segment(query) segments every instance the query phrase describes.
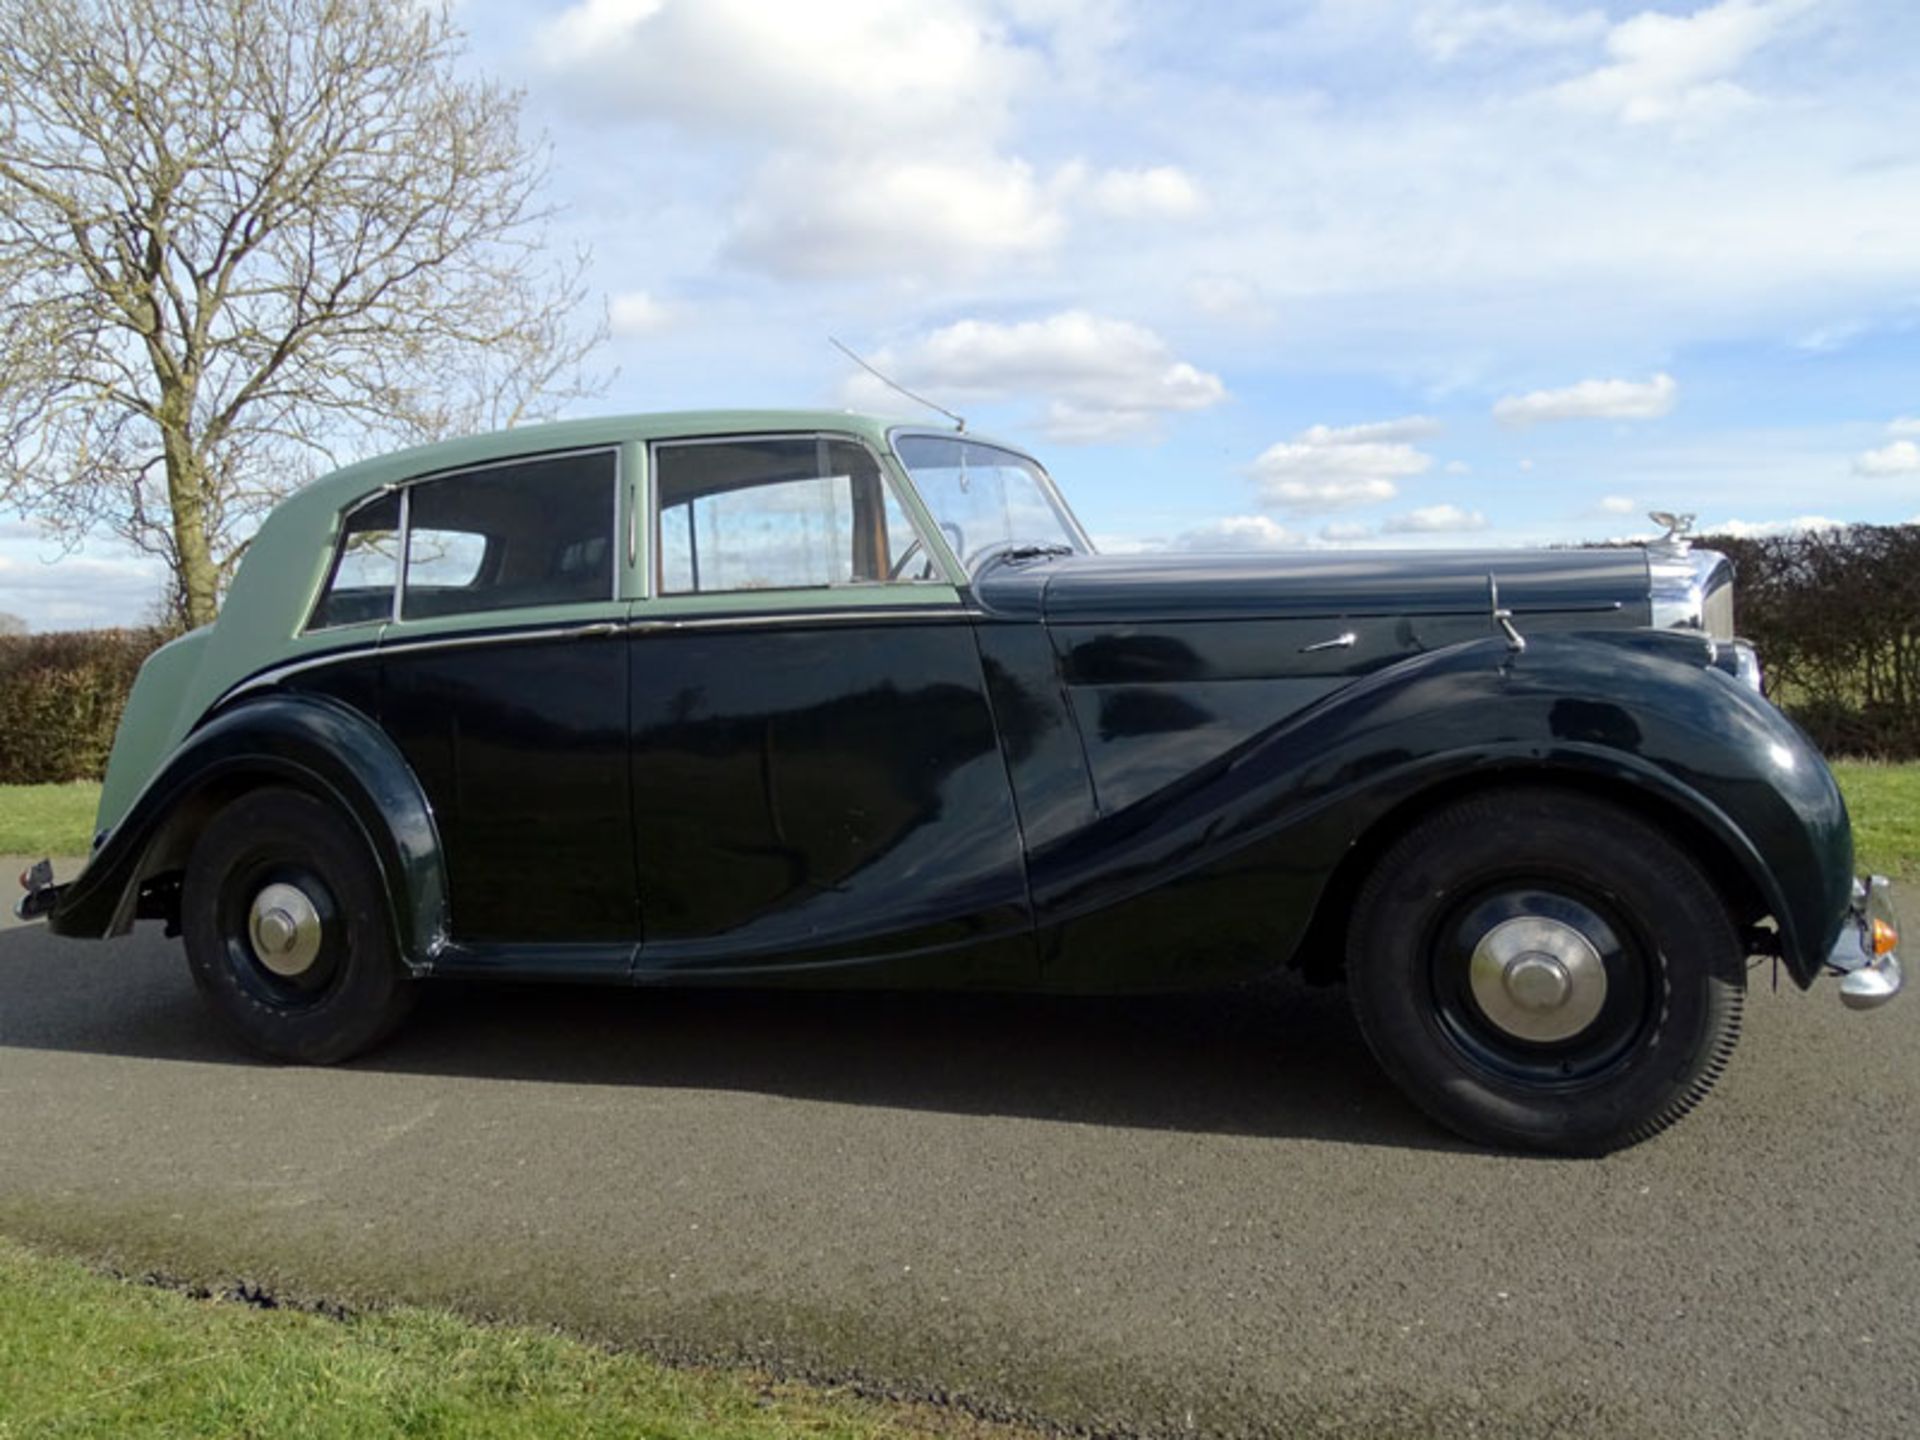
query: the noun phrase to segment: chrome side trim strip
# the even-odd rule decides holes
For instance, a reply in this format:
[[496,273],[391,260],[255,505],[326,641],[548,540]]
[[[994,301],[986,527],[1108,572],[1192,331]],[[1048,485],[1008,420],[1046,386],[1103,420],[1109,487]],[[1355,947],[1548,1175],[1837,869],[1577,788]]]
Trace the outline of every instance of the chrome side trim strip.
[[957,606],[902,607],[861,610],[827,610],[715,615],[692,615],[652,619],[636,618],[629,622],[628,631],[637,635],[733,628],[741,629],[825,627],[882,622],[959,623],[985,618],[981,612]]
[[282,664],[249,676],[224,692],[208,708],[208,714],[239,696],[275,685],[292,676],[350,660],[561,639],[586,639],[722,629],[831,627],[881,622],[964,623],[988,618],[982,612],[957,605],[660,617],[656,619],[592,620],[563,625],[432,636],[401,640],[373,641]]
[[546,639],[607,637],[618,633],[625,627],[621,621],[603,620],[519,630],[505,630],[476,634],[444,635],[383,644],[377,641],[276,666],[248,677],[223,693],[208,710],[209,714],[225,703],[244,694],[276,685],[289,677],[337,663],[383,655],[442,649],[460,649],[499,644],[522,643]]

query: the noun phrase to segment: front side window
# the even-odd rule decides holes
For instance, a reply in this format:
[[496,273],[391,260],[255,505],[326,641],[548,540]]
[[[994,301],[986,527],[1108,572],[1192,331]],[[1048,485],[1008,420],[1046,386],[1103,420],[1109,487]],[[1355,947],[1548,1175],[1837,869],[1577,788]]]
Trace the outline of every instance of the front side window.
[[1085,542],[1036,462],[1018,453],[956,436],[902,435],[895,440],[896,451],[937,524],[971,574],[996,552],[1023,546],[1060,547],[1077,553],[1087,549]]
[[659,592],[667,595],[843,586],[936,579],[932,561],[870,452],[858,443],[821,437],[791,437],[658,445],[654,452],[659,534]]
[[616,456],[608,451],[517,462],[418,483],[408,491],[407,538],[401,619],[413,619],[560,604],[609,601],[614,596]]

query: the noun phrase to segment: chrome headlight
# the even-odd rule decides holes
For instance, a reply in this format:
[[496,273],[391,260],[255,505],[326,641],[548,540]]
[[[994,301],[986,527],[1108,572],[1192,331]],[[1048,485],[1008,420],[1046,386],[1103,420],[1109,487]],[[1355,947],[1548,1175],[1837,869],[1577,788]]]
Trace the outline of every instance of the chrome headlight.
[[1763,692],[1763,676],[1759,656],[1754,646],[1748,641],[1736,639],[1730,642],[1716,642],[1716,665],[1732,675],[1743,684],[1757,693]]

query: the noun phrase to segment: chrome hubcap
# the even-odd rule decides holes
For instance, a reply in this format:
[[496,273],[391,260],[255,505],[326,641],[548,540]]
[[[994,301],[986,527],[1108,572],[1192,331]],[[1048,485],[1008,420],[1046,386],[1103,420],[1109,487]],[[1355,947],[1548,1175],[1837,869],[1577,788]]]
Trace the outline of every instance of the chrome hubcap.
[[254,898],[249,913],[249,934],[254,955],[262,966],[276,975],[291,978],[307,973],[319,956],[324,931],[319,913],[306,893],[291,884],[275,883],[265,886]]
[[1603,1008],[1609,983],[1599,952],[1580,930],[1563,922],[1537,916],[1521,916],[1497,924],[1482,937],[1471,955],[1469,978],[1474,1000],[1491,1024],[1519,1039],[1548,1044],[1574,1038],[1593,1023]]

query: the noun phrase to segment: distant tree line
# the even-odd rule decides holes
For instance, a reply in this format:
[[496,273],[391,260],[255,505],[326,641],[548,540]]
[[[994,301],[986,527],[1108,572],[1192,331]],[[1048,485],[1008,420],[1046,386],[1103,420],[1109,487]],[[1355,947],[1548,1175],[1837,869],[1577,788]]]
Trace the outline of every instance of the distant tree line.
[[1884,526],[1858,525],[1767,537],[1703,536],[1698,545],[1726,553],[1736,564],[1736,627],[1759,648],[1768,694],[1801,724],[1827,754],[1902,760],[1920,759],[1920,525]]

